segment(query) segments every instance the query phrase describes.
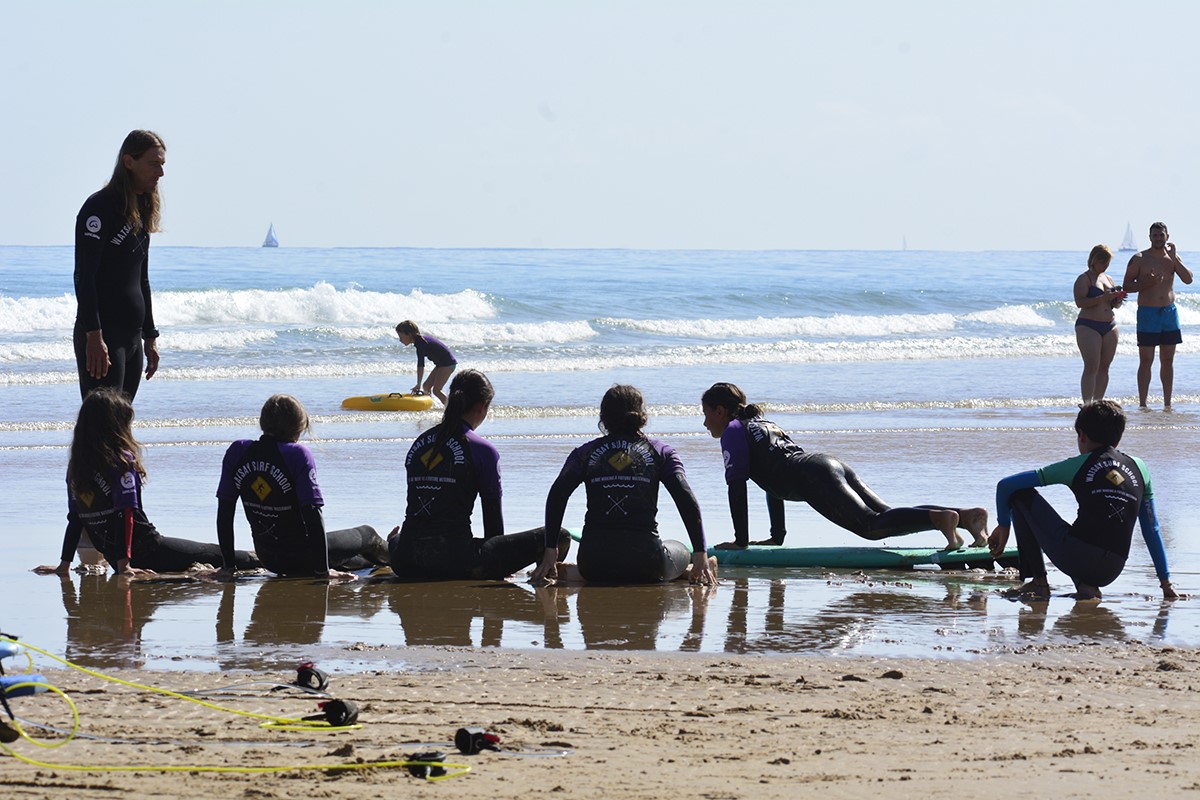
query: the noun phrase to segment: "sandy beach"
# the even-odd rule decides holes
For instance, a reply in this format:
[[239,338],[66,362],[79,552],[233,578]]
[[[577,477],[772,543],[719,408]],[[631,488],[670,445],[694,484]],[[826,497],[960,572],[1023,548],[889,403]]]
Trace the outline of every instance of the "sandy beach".
[[[399,791],[507,798],[550,793],[564,800],[595,797],[598,790],[617,797],[662,798],[678,792],[704,798],[790,798],[816,791],[835,797],[861,797],[881,791],[895,797],[1108,796],[1179,796],[1200,789],[1199,730],[1200,674],[1192,651],[1144,646],[1031,646],[1014,655],[968,660],[887,659],[530,651],[440,648],[401,651],[417,668],[395,673],[388,665],[397,652],[355,644],[360,656],[378,660],[377,670],[332,677],[330,692],[361,706],[360,731],[314,733],[261,730],[257,721],[142,692],[70,670],[46,671],[79,705],[83,734],[122,741],[75,740],[55,751],[16,744],[21,754],[54,764],[146,766],[138,772],[79,771],[29,766],[7,758],[1,779],[9,798],[87,798],[123,795],[144,797],[371,798]],[[434,749],[449,753],[451,762],[471,765],[469,774],[430,784],[401,769],[254,775],[154,771],[153,766],[332,764],[394,759]],[[125,671],[107,674],[184,692],[252,680],[289,680],[288,676],[180,672],[167,674]],[[288,716],[314,713],[313,699],[265,692],[213,700],[241,709]],[[499,736],[502,751],[462,756],[450,744],[458,727],[479,726]],[[17,705],[18,715],[56,707],[40,697]]]

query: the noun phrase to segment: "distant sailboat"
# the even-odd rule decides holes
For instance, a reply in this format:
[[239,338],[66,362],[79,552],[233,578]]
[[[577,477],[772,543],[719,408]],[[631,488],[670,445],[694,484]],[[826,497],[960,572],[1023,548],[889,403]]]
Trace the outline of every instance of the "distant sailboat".
[[280,246],[273,227],[273,223],[271,223],[262,246],[265,248],[274,248]]
[[1119,252],[1137,251],[1138,249],[1133,236],[1131,225],[1128,222],[1125,234],[1119,249]]

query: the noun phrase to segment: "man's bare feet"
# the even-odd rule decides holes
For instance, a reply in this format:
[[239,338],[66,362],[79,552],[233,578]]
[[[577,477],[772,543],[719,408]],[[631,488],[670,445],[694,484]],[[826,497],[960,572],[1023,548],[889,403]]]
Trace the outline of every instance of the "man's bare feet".
[[1100,600],[1102,597],[1102,593],[1099,587],[1076,582],[1076,591],[1073,596],[1077,600]]
[[725,542],[713,546],[713,549],[718,550],[742,550],[746,549],[747,545],[739,544],[736,542]]
[[929,514],[931,522],[936,529],[942,532],[947,539],[947,546],[943,548],[943,552],[951,552],[964,548],[964,539],[958,534],[959,514],[954,510],[931,510]]
[[750,542],[751,545],[758,546],[783,546],[783,540],[781,539],[768,538],[768,539]]
[[988,513],[985,508],[976,507],[959,510],[959,526],[972,535],[972,547],[988,547],[987,535]]
[[1006,599],[1023,599],[1046,600],[1050,599],[1050,588],[1045,577],[1032,579],[1019,587],[1013,587],[1000,593]]

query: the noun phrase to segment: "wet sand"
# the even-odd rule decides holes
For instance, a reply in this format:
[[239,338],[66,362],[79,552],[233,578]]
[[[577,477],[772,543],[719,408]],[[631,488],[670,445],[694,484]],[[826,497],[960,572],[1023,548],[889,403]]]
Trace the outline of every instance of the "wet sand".
[[[430,786],[401,769],[264,775],[54,770],[5,760],[1,781],[9,798],[179,797],[372,798],[412,792],[505,798],[549,794],[564,800],[594,798],[601,791],[615,797],[792,798],[818,791],[832,797],[862,797],[873,791],[897,797],[1106,796],[1177,796],[1200,787],[1200,727],[1200,671],[1193,652],[1143,646],[1031,646],[1009,655],[960,661],[731,655],[520,651],[439,647],[406,652],[414,667],[397,671],[387,656],[359,644],[356,656],[374,662],[367,671],[332,675],[331,693],[361,705],[361,731],[313,733],[262,730],[255,721],[136,691],[69,670],[47,673],[78,702],[85,734],[122,741],[76,740],[54,751],[17,743],[19,753],[59,765],[234,766],[360,763],[438,749],[473,768],[469,774]],[[114,675],[184,692],[252,679],[290,680],[284,675],[118,672]],[[302,715],[316,710],[312,698],[263,694],[219,699],[229,706],[268,714]],[[457,728],[474,724],[498,735],[505,752],[460,756],[450,744]],[[55,723],[55,699],[18,700],[18,714]]]

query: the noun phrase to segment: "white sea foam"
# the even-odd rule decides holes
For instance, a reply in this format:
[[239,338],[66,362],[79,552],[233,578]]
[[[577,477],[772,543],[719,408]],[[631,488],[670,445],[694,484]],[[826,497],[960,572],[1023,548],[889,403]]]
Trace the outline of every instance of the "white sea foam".
[[52,330],[57,329],[69,331],[73,328],[76,311],[76,301],[73,296],[66,294],[56,297],[24,297],[14,298],[0,295],[0,332],[11,333],[23,333],[35,330]]
[[[413,318],[425,323],[484,320],[496,317],[496,310],[485,294],[474,290],[445,294],[428,293],[415,289],[408,293],[374,292],[356,288],[338,289],[324,281],[307,288],[267,290],[262,289],[183,291],[157,291],[154,295],[155,322],[161,328],[176,326],[259,324],[300,326],[325,324],[350,325],[394,324],[403,319]],[[55,329],[69,331],[73,328],[77,301],[70,294],[56,297],[0,297],[0,332],[24,332]]]
[[487,319],[495,316],[495,310],[484,294],[473,290],[441,295],[426,293],[416,288],[407,294],[367,291],[356,288],[340,290],[325,282],[304,289],[170,292],[155,295],[155,319],[160,328],[176,325],[258,323],[295,326],[329,324],[394,324],[402,319],[417,318],[423,323],[445,321]]
[[955,326],[954,316],[947,313],[933,314],[857,315],[840,314],[829,316],[784,317],[745,319],[677,319],[645,320],[621,318],[602,318],[596,322],[615,328],[665,336],[699,338],[726,339],[737,337],[775,338],[797,336],[877,336],[928,333],[952,330]]
[[962,319],[966,321],[978,322],[990,325],[999,325],[1017,327],[1052,327],[1056,325],[1055,321],[1039,314],[1035,307],[1028,305],[1007,306],[965,314]]
[[[494,357],[481,353],[472,365],[489,372],[535,372],[546,373],[609,370],[615,363],[627,368],[665,368],[727,364],[824,364],[893,361],[1009,359],[1014,358],[1059,357],[1078,358],[1077,345],[1072,334],[992,338],[983,347],[979,339],[965,336],[887,341],[813,342],[801,340],[754,344],[732,342],[663,348],[591,348],[541,353],[535,358]],[[382,359],[320,361],[291,359],[278,363],[249,365],[241,363],[217,366],[163,366],[155,380],[190,380],[201,381],[245,379],[347,377],[392,375],[409,370],[409,363],[398,350]],[[0,385],[26,385],[71,382],[77,379],[73,370],[30,373],[0,373]],[[1178,349],[1179,354],[1200,352],[1200,338],[1185,339]],[[1121,351],[1132,355],[1136,348],[1131,336],[1120,344]]]

